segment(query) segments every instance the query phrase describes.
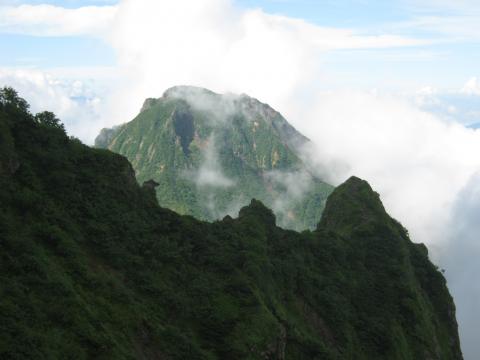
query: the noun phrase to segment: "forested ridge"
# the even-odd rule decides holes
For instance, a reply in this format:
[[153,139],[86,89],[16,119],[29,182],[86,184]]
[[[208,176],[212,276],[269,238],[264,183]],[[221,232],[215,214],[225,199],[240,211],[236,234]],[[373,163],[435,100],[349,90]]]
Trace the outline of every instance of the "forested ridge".
[[159,207],[152,187],[138,185],[131,165],[125,158],[107,150],[93,149],[66,135],[63,127],[52,113],[30,114],[27,103],[10,88],[0,91],[0,358],[11,359],[428,359],[461,359],[454,305],[443,276],[429,260],[425,245],[411,243],[406,230],[386,213],[378,196],[364,180],[353,177],[335,189],[328,199],[322,219],[315,231],[293,232],[277,227],[274,214],[256,199],[240,211],[238,218],[226,217],[220,221],[209,223]]

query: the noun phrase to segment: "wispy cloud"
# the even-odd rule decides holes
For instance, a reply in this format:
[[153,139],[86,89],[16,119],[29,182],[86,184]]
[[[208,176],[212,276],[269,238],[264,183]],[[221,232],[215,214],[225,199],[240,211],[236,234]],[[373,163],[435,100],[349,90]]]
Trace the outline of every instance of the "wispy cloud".
[[476,0],[454,0],[456,1],[448,0],[403,0],[403,3],[408,7],[410,11],[418,13],[454,14],[469,14],[480,13],[480,3]]
[[475,95],[480,96],[480,82],[478,78],[477,77],[473,77],[467,81],[460,91],[462,93],[468,95]]
[[456,42],[463,41],[480,41],[480,13],[475,15],[471,14],[467,14],[454,16],[450,15],[429,15],[417,16],[408,21],[392,24],[391,31],[402,32],[407,31],[410,33],[415,32],[418,34],[427,34],[438,37],[439,41],[446,43],[454,41]]
[[408,15],[406,20],[382,24],[382,28],[396,34],[414,34],[414,36],[423,36],[435,38],[439,41],[446,43],[451,42],[457,42],[480,41],[480,2],[473,0],[403,0],[401,2]]
[[103,36],[111,26],[117,10],[117,6],[89,6],[71,9],[50,5],[43,4],[37,5],[0,6],[0,32],[7,33],[26,34],[36,36],[75,36],[80,35]]

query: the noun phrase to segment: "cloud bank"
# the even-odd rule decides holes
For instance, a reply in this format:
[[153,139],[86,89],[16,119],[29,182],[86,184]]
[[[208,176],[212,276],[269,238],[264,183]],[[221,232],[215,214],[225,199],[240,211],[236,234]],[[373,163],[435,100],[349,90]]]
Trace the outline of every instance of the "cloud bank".
[[450,227],[448,247],[444,249],[444,265],[447,269],[446,275],[449,282],[449,286],[454,296],[457,309],[457,316],[460,326],[459,330],[462,342],[465,359],[476,359],[479,353],[478,338],[478,332],[480,321],[480,313],[478,309],[480,301],[480,288],[476,282],[480,273],[480,243],[479,239],[480,229],[480,173],[476,173],[470,180],[464,188],[460,191],[454,204],[452,216],[449,223]]
[[363,49],[414,46],[424,44],[424,40],[385,34],[362,34],[351,29],[342,29],[316,26],[302,20],[268,14],[259,9],[245,10],[237,8],[232,2],[224,0],[179,1],[125,0],[120,3],[110,38],[113,46],[117,50],[119,63],[127,76],[128,92],[128,102],[123,91],[118,94],[113,103],[131,104],[129,109],[123,109],[123,114],[131,117],[137,110],[138,106],[146,96],[158,96],[168,87],[181,84],[204,86],[218,92],[243,93],[278,104],[286,101],[296,93],[303,91],[314,77],[323,76],[318,66],[321,61],[320,55],[323,51],[345,49]]
[[480,159],[475,155],[480,149],[480,132],[470,130],[459,124],[447,121],[414,107],[408,99],[372,93],[348,92],[328,92],[318,94],[312,108],[306,108],[297,127],[312,138],[315,146],[307,150],[311,157],[317,161],[317,167],[327,179],[336,184],[352,174],[368,179],[380,193],[389,211],[409,228],[415,240],[427,243],[431,249],[444,245],[447,223],[458,194],[480,167]]
[[15,88],[21,96],[27,99],[31,107],[31,111],[34,113],[47,110],[52,111],[62,120],[68,132],[83,140],[92,138],[98,134],[100,117],[102,111],[103,99],[94,89],[93,83],[77,80],[61,80],[46,72],[34,69],[12,69],[0,68],[0,87],[7,86]]

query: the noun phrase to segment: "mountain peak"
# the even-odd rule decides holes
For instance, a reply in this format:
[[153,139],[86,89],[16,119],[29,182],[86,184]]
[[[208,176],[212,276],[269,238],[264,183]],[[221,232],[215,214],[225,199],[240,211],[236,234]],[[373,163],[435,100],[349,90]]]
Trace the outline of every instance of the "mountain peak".
[[159,99],[151,98],[146,98],[141,108],[140,113],[145,111],[151,108],[157,104]]
[[191,96],[220,96],[220,95],[212,91],[205,88],[195,86],[187,85],[178,85],[168,88],[163,94],[162,98],[187,98]]
[[276,226],[276,218],[272,210],[265,206],[260,200],[252,199],[249,205],[242,208],[239,212],[239,219],[246,218],[252,218],[262,222],[264,224],[271,226]]
[[185,85],[180,85],[171,87],[164,91],[162,97],[158,98],[146,98],[141,108],[140,113],[152,108],[157,105],[160,101],[164,100],[179,99],[187,101],[189,103],[200,103],[200,101],[204,101],[210,98],[210,102],[214,97],[217,97],[217,101],[221,96],[205,88],[193,86]]
[[[291,126],[281,114],[269,106],[247,95],[219,94],[201,87],[183,85],[171,87],[158,99],[146,98],[139,116],[116,130],[102,130],[95,144],[126,156],[133,165],[140,183],[151,178],[161,185],[156,189],[159,203],[183,214],[189,214],[205,220],[215,220],[236,212],[252,198],[258,199],[273,209],[281,226],[302,230],[306,228],[314,229],[319,220],[327,196],[331,190],[330,186],[314,176],[312,170],[304,163],[299,148],[309,141]],[[309,185],[298,194],[291,180],[299,175],[304,177]]]
[[329,197],[319,226],[331,229],[350,231],[351,228],[379,217],[383,219],[387,215],[379,196],[379,194],[372,189],[368,182],[357,177],[353,176],[335,189]]

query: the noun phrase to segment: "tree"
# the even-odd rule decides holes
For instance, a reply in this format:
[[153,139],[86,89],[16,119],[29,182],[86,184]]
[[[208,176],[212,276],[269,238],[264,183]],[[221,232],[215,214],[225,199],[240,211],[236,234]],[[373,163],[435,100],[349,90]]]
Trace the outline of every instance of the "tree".
[[36,123],[46,126],[60,129],[65,132],[65,127],[55,115],[54,113],[47,111],[43,111],[45,112],[37,113],[34,118]]
[[23,99],[18,95],[17,91],[10,87],[5,87],[0,90],[0,107],[3,108],[9,106],[13,107],[24,112],[28,112],[29,104]]

